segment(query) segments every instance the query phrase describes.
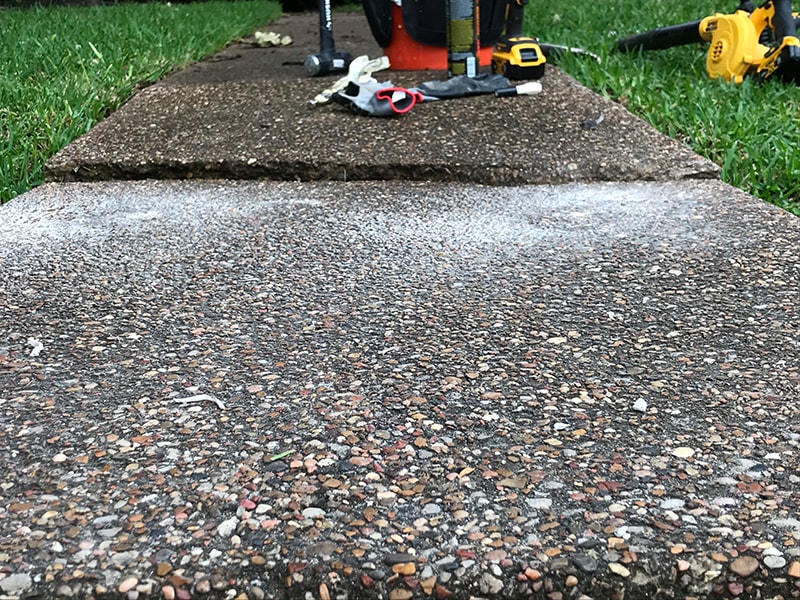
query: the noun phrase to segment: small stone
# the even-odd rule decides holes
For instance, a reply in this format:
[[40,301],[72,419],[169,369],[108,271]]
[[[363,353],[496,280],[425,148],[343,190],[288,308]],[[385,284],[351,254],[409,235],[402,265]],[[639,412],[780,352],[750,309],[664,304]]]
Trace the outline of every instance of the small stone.
[[630,577],[630,571],[624,566],[618,563],[609,563],[608,568],[614,573],[622,577]]
[[421,513],[427,516],[434,515],[440,513],[442,509],[440,505],[435,503],[428,503],[423,506]]
[[527,505],[531,508],[537,510],[549,510],[552,506],[552,499],[548,498],[541,497],[537,498],[531,498],[526,500]]
[[235,530],[239,522],[239,519],[235,517],[232,517],[220,523],[217,527],[217,534],[221,537],[227,538],[231,536]]
[[791,563],[791,564],[788,570],[788,576],[795,578],[800,578],[800,561],[795,561]]
[[676,564],[676,567],[679,572],[685,572],[689,570],[690,566],[690,565],[689,561],[685,560],[678,560]]
[[97,530],[97,534],[101,537],[108,539],[114,538],[122,531],[122,527],[111,527],[109,528],[105,528]]
[[170,585],[166,585],[162,587],[162,595],[165,600],[174,600],[176,596],[174,587]]
[[156,566],[156,572],[158,576],[164,576],[168,574],[172,571],[172,566],[168,563],[163,562],[159,562]]
[[711,555],[712,560],[713,560],[718,563],[725,563],[729,560],[728,556],[722,553],[718,552],[712,552]]
[[726,586],[729,592],[734,598],[742,594],[744,590],[744,585],[740,582],[731,582]]
[[566,587],[574,587],[578,585],[578,578],[573,575],[570,575],[566,578],[565,583]]
[[319,596],[320,600],[330,600],[330,594],[327,586],[324,582],[319,584]]
[[195,585],[195,591],[201,594],[208,594],[211,590],[211,583],[209,579],[205,578],[199,580]]
[[598,562],[593,558],[584,554],[574,554],[572,558],[573,563],[579,568],[585,572],[592,573],[596,571],[598,567]]
[[67,456],[65,454],[61,453],[56,453],[52,458],[53,462],[59,463],[63,463],[67,460]]
[[391,491],[387,490],[381,490],[376,495],[379,501],[383,505],[391,505],[395,503],[397,499],[397,494]]
[[762,560],[765,566],[770,569],[779,569],[785,566],[787,561],[783,556],[777,555],[767,555],[762,558]]
[[771,525],[778,528],[795,530],[800,529],[800,520],[793,518],[776,518],[771,521]]
[[168,582],[176,588],[176,589],[181,587],[191,585],[191,580],[181,575],[173,574],[167,577]]
[[541,572],[535,569],[531,568],[526,568],[524,572],[527,579],[531,581],[537,581],[542,578]]
[[394,553],[386,555],[383,559],[383,562],[388,566],[392,566],[399,563],[407,563],[416,561],[416,556],[408,553]]
[[413,575],[416,571],[416,567],[414,563],[410,562],[404,563],[397,563],[392,566],[392,571],[400,575],[406,576]]
[[338,544],[329,540],[324,540],[311,545],[306,548],[306,554],[310,556],[314,555],[317,556],[333,556],[339,548]]
[[217,573],[210,576],[210,583],[213,590],[219,591],[223,591],[229,587],[229,583],[227,579],[223,576]]
[[672,452],[673,455],[680,458],[689,458],[695,454],[695,450],[689,447],[676,447]]
[[740,556],[733,561],[730,565],[730,569],[736,574],[742,577],[747,577],[756,571],[759,566],[759,561],[755,558],[751,556]]
[[503,589],[504,585],[502,581],[494,576],[490,573],[484,573],[480,580],[480,588],[483,594],[496,595]]
[[715,569],[710,569],[703,574],[703,580],[707,583],[712,581],[716,579],[721,575],[721,571],[713,570]]
[[264,590],[260,587],[256,586],[253,586],[248,589],[248,596],[250,600],[264,600],[265,596]]
[[264,470],[270,472],[280,472],[285,471],[289,469],[289,465],[285,462],[280,460],[276,460],[267,463],[264,467]]
[[191,593],[187,590],[183,588],[177,588],[176,591],[176,599],[179,600],[191,600]]
[[425,579],[422,579],[420,583],[421,587],[426,595],[430,596],[433,592],[436,581],[436,577],[432,576]]
[[125,578],[119,585],[118,588],[119,593],[125,594],[131,590],[135,588],[138,583],[138,578],[134,577]]
[[647,412],[648,404],[644,399],[640,398],[633,403],[632,408],[633,410],[639,412]]
[[435,595],[438,600],[445,600],[453,596],[452,592],[441,584],[436,584],[434,590]]
[[56,593],[57,596],[66,597],[71,597],[75,594],[72,589],[69,585],[63,584],[57,588]]
[[[33,582],[30,575],[23,573],[19,573],[10,575],[4,579],[0,580],[0,590],[9,594],[15,594],[31,587]],[[795,563],[799,565],[800,567],[800,563]]]
[[413,597],[413,593],[411,590],[402,588],[395,588],[390,591],[389,596],[389,600],[409,600]]

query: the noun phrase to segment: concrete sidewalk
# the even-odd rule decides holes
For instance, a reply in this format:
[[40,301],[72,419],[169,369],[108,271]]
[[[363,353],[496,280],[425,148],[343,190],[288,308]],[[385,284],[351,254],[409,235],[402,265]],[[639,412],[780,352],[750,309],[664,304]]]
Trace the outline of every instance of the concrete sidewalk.
[[[317,51],[316,14],[286,16],[269,29],[291,34],[298,43],[284,48],[261,49],[241,44],[208,61],[142,91],[124,107],[53,158],[47,166],[47,178],[52,181],[84,181],[132,178],[266,178],[282,180],[434,180],[493,184],[560,183],[579,181],[636,181],[715,177],[719,169],[616,105],[591,92],[555,68],[548,69],[540,96],[499,99],[491,95],[422,104],[398,120],[356,116],[337,104],[310,109],[307,102],[339,78],[303,78],[302,62],[307,54]],[[371,38],[364,15],[337,15],[335,29],[352,55],[380,56],[381,50]],[[410,87],[447,76],[442,72],[387,72],[376,73],[376,79]],[[582,123],[600,117],[605,117],[596,129],[581,128]]]
[[[437,599],[500,598],[582,599],[788,598],[800,595],[800,502],[797,338],[800,223],[789,214],[717,181],[715,167],[550,67],[540,96],[509,99],[480,97],[421,105],[402,118],[385,120],[354,116],[336,105],[309,110],[305,104],[325,83],[298,75],[305,54],[315,49],[313,15],[291,15],[270,28],[295,34],[296,47],[261,50],[242,43],[149,89],[55,157],[48,166],[49,182],[0,208],[0,592],[3,598]],[[337,16],[335,28],[341,48],[375,55],[361,16]],[[440,77],[440,73],[388,73],[398,84]],[[602,112],[606,119],[594,130],[579,127]]]

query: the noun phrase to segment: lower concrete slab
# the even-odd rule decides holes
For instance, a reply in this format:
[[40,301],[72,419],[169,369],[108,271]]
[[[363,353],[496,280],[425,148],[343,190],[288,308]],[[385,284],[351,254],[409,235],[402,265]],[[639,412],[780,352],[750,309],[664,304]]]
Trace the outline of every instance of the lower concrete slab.
[[716,181],[504,187],[401,183],[147,182],[45,185],[4,205],[0,229],[0,515],[0,588],[5,596],[277,598],[517,598],[789,597],[796,593],[800,566],[798,443],[797,303],[800,227],[793,217]]

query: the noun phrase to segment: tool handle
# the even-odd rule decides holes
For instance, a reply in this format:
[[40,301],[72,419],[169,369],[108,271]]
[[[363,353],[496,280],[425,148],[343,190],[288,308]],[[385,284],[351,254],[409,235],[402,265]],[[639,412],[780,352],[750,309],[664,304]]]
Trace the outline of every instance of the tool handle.
[[640,50],[657,50],[670,48],[676,46],[702,42],[703,40],[700,34],[700,20],[672,26],[663,27],[617,40],[615,44],[615,49],[624,52]]
[[332,29],[332,15],[331,0],[319,0],[318,6],[319,10],[320,51],[320,55],[326,55],[335,51],[335,46]]
[[495,90],[495,97],[508,97],[520,95],[535,95],[541,92],[543,88],[541,83],[537,81],[530,82],[517,86]]
[[524,18],[524,9],[529,0],[508,0],[505,25],[505,37],[517,37],[522,35],[523,22]]
[[773,0],[774,4],[774,12],[773,23],[777,39],[781,40],[786,37],[797,37],[797,26],[792,11],[792,4],[791,0]]

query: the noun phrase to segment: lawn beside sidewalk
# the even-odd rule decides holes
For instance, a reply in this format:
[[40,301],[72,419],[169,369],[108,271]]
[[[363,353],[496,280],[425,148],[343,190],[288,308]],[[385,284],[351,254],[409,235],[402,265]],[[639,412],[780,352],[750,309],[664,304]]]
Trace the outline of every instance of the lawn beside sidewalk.
[[238,0],[182,4],[157,3],[139,4],[127,3],[88,7],[60,7],[0,10],[3,28],[3,40],[0,44],[0,201],[4,202],[40,183],[45,161],[131,97],[140,86],[154,82],[168,73],[215,52],[237,37],[247,35],[281,14],[280,3],[263,0]]
[[614,42],[623,37],[660,27],[695,21],[717,13],[730,14],[738,7],[736,1],[657,0],[642,2],[638,0],[618,0],[612,4],[574,0],[547,3],[528,3],[525,14],[525,33],[538,37],[541,41],[582,47],[601,56],[601,63],[569,55],[558,60],[558,65],[586,86],[618,102],[662,132],[684,143],[696,152],[721,166],[722,180],[800,216],[800,153],[796,150],[800,135],[800,86],[773,80],[760,84],[748,78],[742,85],[730,85],[721,80],[712,80],[706,75],[705,62],[709,44],[693,44],[657,51],[622,53],[613,50]]

